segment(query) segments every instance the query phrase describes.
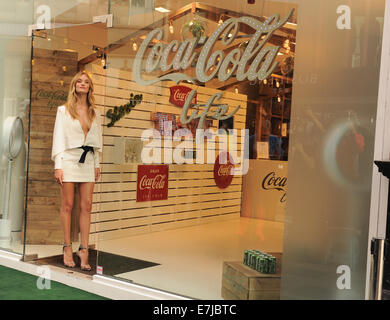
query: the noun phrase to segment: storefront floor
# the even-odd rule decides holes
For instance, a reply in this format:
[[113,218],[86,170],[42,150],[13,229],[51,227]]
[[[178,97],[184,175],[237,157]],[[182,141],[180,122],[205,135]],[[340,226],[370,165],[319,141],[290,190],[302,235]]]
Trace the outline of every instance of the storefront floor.
[[[172,230],[163,231],[124,238],[99,242],[97,246],[98,250],[118,255],[157,263],[157,265],[125,273],[118,274],[114,276],[133,281],[135,283],[197,299],[208,299],[217,300],[221,299],[222,267],[224,261],[242,261],[244,250],[249,249],[256,249],[268,252],[282,252],[284,223],[247,218],[236,219]],[[38,254],[39,258],[61,254],[61,246],[49,246],[27,245],[26,254]],[[78,245],[74,243],[74,251]]]
[[153,262],[161,264],[152,267],[117,275],[119,277],[134,281],[136,283],[198,299],[221,299],[222,267],[224,261],[242,261],[244,250],[249,249],[256,249],[271,252],[282,252],[284,223],[246,218],[240,218],[232,220],[207,224],[185,228],[135,236],[123,239],[106,241],[99,244],[99,250]]

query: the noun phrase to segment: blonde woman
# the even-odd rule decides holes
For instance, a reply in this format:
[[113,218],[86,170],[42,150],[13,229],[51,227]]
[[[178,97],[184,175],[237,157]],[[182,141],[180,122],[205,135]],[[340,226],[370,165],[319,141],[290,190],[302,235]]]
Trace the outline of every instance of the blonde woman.
[[88,247],[90,228],[90,215],[92,207],[92,199],[94,184],[100,178],[99,152],[102,152],[102,138],[100,116],[99,110],[95,108],[92,79],[86,72],[82,71],[75,75],[71,82],[66,104],[58,107],[54,129],[51,159],[55,162],[55,179],[60,184],[61,192],[61,210],[60,215],[64,238],[63,251],[63,262],[66,267],[75,268],[72,244],[70,238],[71,213],[74,201],[74,184],[79,183],[80,201],[80,216],[79,220],[81,239],[80,246],[77,254],[79,258],[81,271],[90,271],[91,267],[88,262]]

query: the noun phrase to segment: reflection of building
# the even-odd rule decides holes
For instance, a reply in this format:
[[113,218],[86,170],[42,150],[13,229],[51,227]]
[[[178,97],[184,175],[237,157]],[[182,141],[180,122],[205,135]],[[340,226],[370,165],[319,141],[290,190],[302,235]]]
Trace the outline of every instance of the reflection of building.
[[[109,3],[90,0],[73,7],[67,3],[52,9],[54,29],[33,31],[33,42],[13,34],[18,55],[1,51],[4,71],[0,101],[4,101],[4,117],[20,113],[19,102],[31,97],[31,108],[24,118],[28,148],[26,158],[27,170],[18,172],[27,180],[26,194],[14,192],[11,197],[13,202],[23,205],[26,225],[8,250],[41,258],[60,254],[62,238],[58,217],[60,196],[58,187],[53,181],[52,164],[48,157],[55,114],[55,104],[63,104],[70,78],[79,69],[86,69],[94,79],[96,103],[102,114],[129,102],[129,93],[143,94],[143,101],[111,126],[107,126],[109,119],[103,116],[104,150],[102,158],[102,179],[95,187],[91,220],[91,242],[98,251],[96,264],[103,269],[102,274],[131,280],[142,285],[190,297],[220,299],[222,263],[229,260],[241,261],[245,248],[283,253],[283,285],[280,296],[290,298],[363,298],[365,290],[366,249],[371,198],[371,182],[379,72],[379,53],[384,11],[383,5],[367,0],[349,5],[358,15],[359,32],[334,29],[334,1],[320,1],[321,5],[299,0],[279,2],[264,0],[251,4],[219,0],[200,3],[183,0],[155,1],[155,8],[168,6],[169,12],[162,13],[153,9],[150,1],[115,1]],[[174,74],[185,79],[178,84],[197,91],[197,101],[188,108],[187,116],[195,118],[182,126],[192,132],[191,148],[186,148],[185,141],[189,134],[174,140],[174,130],[159,120],[160,139],[155,139],[154,156],[169,167],[168,200],[136,202],[138,165],[145,164],[141,155],[150,145],[151,136],[141,139],[146,129],[156,129],[151,114],[166,115],[168,122],[179,119],[184,106],[171,104],[169,87],[176,86]],[[262,23],[275,12],[282,20],[294,8],[293,15],[270,35],[264,48],[275,47],[275,62],[279,63],[263,80],[244,76],[238,81],[238,66],[256,33],[247,23],[239,22],[236,35],[233,29],[217,35],[207,59],[214,53],[205,76],[199,76],[198,62],[209,38],[230,19],[250,17]],[[234,176],[230,185],[219,189],[214,180],[214,160],[223,149],[219,140],[203,145],[193,136],[209,100],[219,94],[204,117],[203,129],[236,129],[237,137],[237,159],[246,143],[250,153],[249,170],[246,176]],[[353,263],[355,285],[353,290],[341,293],[334,288],[335,264],[342,265]],[[151,171],[142,188],[158,188],[162,178]],[[75,204],[72,227],[74,243],[78,242],[77,217],[78,208]],[[161,28],[161,37],[157,33],[147,47],[141,45],[156,28]],[[186,38],[196,43],[191,50],[183,46],[183,56],[177,55]],[[129,270],[131,258],[143,263],[138,270]],[[206,80],[225,60],[224,71]],[[207,159],[207,151],[214,151],[212,161],[199,163],[197,159]],[[221,140],[232,141],[236,136],[229,131]],[[262,47],[247,62],[248,66],[256,64],[256,57]],[[158,77],[168,77],[170,81],[147,82]],[[248,129],[249,140],[241,140],[243,129]],[[5,167],[2,163],[0,184],[4,184]],[[224,105],[228,106],[223,115],[215,111]],[[205,278],[199,268],[206,269],[211,278]],[[374,16],[376,29],[367,29]],[[31,87],[25,79],[30,79],[30,57],[32,68]],[[304,289],[295,281],[309,284]],[[205,143],[212,139],[212,135],[204,137]],[[136,58],[143,49],[146,54]],[[106,21],[114,22],[111,29]],[[34,1],[36,8],[42,1]],[[258,64],[257,72],[265,62]],[[364,139],[364,152],[360,151]]]

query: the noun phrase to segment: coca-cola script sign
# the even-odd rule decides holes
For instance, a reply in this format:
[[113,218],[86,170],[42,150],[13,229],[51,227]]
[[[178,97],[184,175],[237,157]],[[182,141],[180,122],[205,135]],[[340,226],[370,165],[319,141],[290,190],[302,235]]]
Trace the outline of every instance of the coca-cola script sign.
[[168,165],[138,165],[137,190],[137,202],[164,200],[168,199]]
[[[170,103],[171,103],[179,107],[183,107],[192,89],[188,87],[182,86],[174,86],[170,88]],[[197,102],[197,94],[195,94],[194,99],[193,97],[192,103],[196,104]]]
[[233,160],[229,153],[227,152],[223,152],[218,155],[218,156],[215,162],[214,167],[214,179],[217,185],[220,189],[224,189],[228,187],[231,183],[233,178],[234,169],[234,165]]
[[263,179],[261,185],[262,189],[267,191],[270,190],[276,190],[282,192],[282,197],[281,195],[280,201],[281,203],[286,202],[286,196],[287,178],[284,176],[279,176],[274,172],[269,172]]

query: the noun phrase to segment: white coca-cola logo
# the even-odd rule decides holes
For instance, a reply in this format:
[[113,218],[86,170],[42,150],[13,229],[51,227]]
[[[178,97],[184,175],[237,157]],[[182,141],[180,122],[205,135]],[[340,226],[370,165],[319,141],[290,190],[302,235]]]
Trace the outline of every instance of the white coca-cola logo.
[[218,170],[218,176],[228,176],[232,174],[232,171],[234,166],[232,165],[221,165]]
[[190,90],[188,93],[180,92],[180,89],[176,89],[174,93],[174,99],[180,101],[185,102],[190,93]]
[[151,189],[153,190],[158,189],[164,189],[166,179],[166,175],[163,175],[159,174],[154,177],[150,178],[149,179],[147,175],[145,175],[141,178],[139,188],[140,186],[140,190]]
[[[151,85],[158,82],[170,80],[178,83],[185,80],[192,81],[196,79],[200,82],[205,83],[215,78],[220,82],[224,82],[234,75],[239,82],[247,80],[252,81],[256,79],[261,81],[269,77],[278,64],[275,60],[281,46],[265,46],[271,36],[289,20],[294,10],[292,10],[282,20],[278,14],[271,15],[264,21],[260,21],[248,16],[230,18],[225,21],[209,36],[194,37],[183,41],[175,40],[165,43],[164,28],[158,28],[150,32],[143,41],[135,57],[133,67],[133,74],[135,82],[141,85]],[[242,26],[249,27],[255,31],[248,40],[248,44],[243,52],[237,47],[227,53],[222,49],[220,43],[224,46],[228,46],[239,37],[239,31]],[[186,72],[181,72],[195,64],[195,79],[191,78]],[[153,74],[160,69],[163,75],[147,79],[143,77],[142,73]]]

